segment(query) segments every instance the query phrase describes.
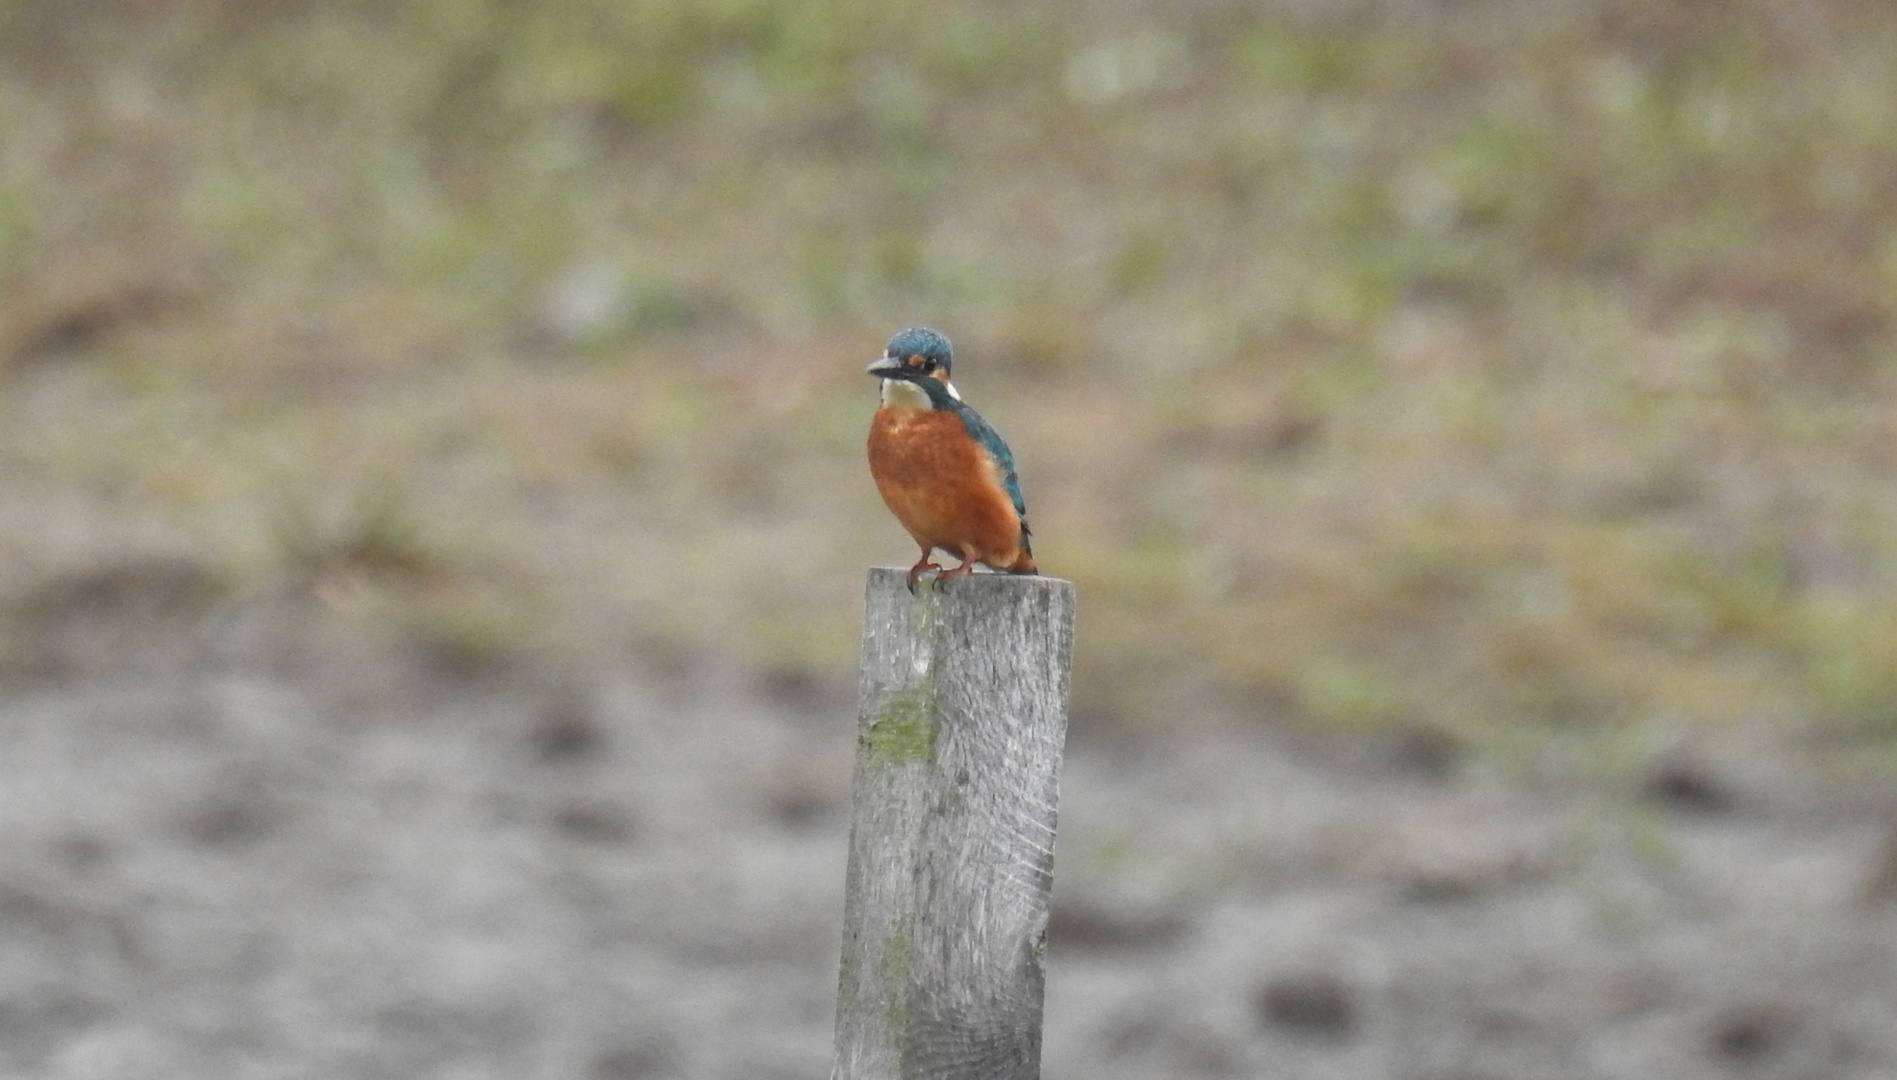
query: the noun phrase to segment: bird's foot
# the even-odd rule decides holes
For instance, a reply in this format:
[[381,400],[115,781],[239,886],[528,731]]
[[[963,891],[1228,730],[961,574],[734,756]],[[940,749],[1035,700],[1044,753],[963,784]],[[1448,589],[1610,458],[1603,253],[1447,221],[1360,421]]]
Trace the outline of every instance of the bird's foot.
[[943,568],[933,562],[926,554],[918,563],[911,567],[907,575],[907,587],[912,596],[917,594],[917,584],[920,577],[929,570],[934,570],[938,572],[938,580]]
[[976,561],[972,559],[965,559],[962,563],[954,569],[942,571],[936,578],[936,587],[940,588],[943,584],[953,579],[965,576],[972,572]]

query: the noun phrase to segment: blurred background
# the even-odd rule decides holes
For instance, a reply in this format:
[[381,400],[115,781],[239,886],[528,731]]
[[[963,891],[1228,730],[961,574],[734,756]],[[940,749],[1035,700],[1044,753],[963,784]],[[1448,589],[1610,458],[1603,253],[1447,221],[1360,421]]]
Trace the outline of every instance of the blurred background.
[[9,750],[0,923],[0,1059],[22,1075],[782,1076],[826,1070],[863,568],[914,559],[861,461],[876,385],[861,372],[895,328],[926,323],[954,338],[957,385],[1015,447],[1043,569],[1079,587],[1073,739],[1049,1008],[1049,1075],[1648,1076],[1897,1074],[1893,991],[1839,972],[1893,959],[1897,736],[1897,12],[1870,0],[1202,0],[1193,3],[676,0],[14,0],[0,5],[0,713]]

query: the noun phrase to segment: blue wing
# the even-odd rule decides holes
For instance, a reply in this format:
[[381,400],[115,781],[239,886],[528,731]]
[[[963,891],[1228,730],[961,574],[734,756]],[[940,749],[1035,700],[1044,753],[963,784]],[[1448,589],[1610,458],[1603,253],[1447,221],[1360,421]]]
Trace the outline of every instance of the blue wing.
[[998,432],[970,406],[956,400],[953,405],[966,430],[996,462],[1002,475],[1004,484],[1021,524],[1023,549],[1031,555],[1030,530],[1025,506],[1012,453]]

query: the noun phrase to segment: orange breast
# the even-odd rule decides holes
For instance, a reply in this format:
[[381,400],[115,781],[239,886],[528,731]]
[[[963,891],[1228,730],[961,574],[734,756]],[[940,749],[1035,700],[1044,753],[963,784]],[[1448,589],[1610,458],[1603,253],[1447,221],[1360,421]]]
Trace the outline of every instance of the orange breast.
[[920,546],[944,550],[1000,568],[1012,567],[1020,557],[1021,525],[992,461],[965,432],[960,419],[950,412],[923,409],[879,408],[871,424],[868,448],[870,471],[887,506]]

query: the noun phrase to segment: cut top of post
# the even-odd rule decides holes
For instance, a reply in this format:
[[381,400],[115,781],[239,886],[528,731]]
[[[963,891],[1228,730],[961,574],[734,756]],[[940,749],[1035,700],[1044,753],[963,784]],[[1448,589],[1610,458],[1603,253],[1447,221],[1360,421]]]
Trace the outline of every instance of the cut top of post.
[[971,574],[938,586],[930,578],[919,581],[914,594],[907,588],[905,569],[878,566],[869,572],[866,593],[862,671],[865,677],[899,677],[905,665],[888,661],[906,659],[910,668],[930,657],[1023,673],[1046,670],[1049,665],[1037,661],[1053,660],[1060,673],[1059,695],[1064,703],[1072,640],[1074,588],[1067,580],[1035,575]]
[[867,582],[861,663],[860,702],[864,737],[876,748],[897,754],[925,755],[943,716],[1006,718],[1014,731],[1053,730],[1064,738],[1073,634],[1074,592],[1072,582],[1043,576],[971,574],[938,587],[925,579],[911,594],[903,568],[872,568]]

